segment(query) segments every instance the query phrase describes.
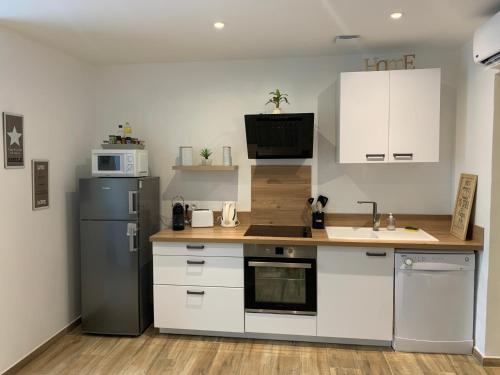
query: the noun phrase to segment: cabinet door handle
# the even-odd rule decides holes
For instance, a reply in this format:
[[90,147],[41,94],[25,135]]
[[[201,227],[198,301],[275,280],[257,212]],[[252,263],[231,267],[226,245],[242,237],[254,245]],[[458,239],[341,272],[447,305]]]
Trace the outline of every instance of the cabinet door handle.
[[393,155],[394,159],[399,160],[412,160],[413,158],[413,153],[393,153]]
[[190,244],[186,245],[186,248],[192,250],[202,250],[206,247],[203,245],[188,245]]
[[138,242],[137,235],[138,231],[137,224],[135,223],[128,223],[127,226],[127,232],[126,234],[129,238],[129,252],[137,252],[138,250]]
[[369,161],[381,161],[385,160],[385,154],[366,154],[366,160]]
[[366,256],[377,257],[383,257],[387,256],[387,253],[385,252],[380,253],[376,252],[366,252]]
[[187,290],[187,294],[190,295],[204,295],[205,293],[205,291],[193,291]]
[[204,265],[205,263],[205,261],[204,260],[198,261],[187,260],[187,264],[190,265]]
[[128,194],[128,212],[130,215],[135,214],[137,214],[137,198],[138,192],[136,191],[129,191]]

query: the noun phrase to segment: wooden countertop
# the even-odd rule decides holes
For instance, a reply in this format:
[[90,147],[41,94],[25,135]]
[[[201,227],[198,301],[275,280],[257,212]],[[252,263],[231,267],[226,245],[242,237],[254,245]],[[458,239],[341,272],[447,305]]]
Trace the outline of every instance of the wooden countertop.
[[[225,228],[218,226],[211,228],[192,228],[188,227],[182,231],[174,231],[166,228],[150,237],[151,242],[201,242],[224,243],[258,243],[292,245],[309,245],[367,247],[387,247],[399,249],[434,250],[465,251],[483,250],[483,231],[481,227],[475,226],[473,232],[471,240],[463,241],[453,236],[449,232],[452,217],[439,215],[401,215],[402,220],[398,221],[398,226],[404,226],[411,225],[422,229],[437,238],[440,242],[410,242],[368,239],[364,240],[330,240],[325,230],[312,230],[312,238],[269,237],[243,236],[249,227],[249,223],[243,224],[235,228]],[[337,214],[327,220],[327,225],[336,226],[366,226],[367,215],[360,215]]]

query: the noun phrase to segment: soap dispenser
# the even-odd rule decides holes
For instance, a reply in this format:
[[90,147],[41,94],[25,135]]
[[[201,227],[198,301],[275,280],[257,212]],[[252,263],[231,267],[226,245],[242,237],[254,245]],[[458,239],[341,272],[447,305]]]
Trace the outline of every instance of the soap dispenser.
[[392,213],[390,213],[388,218],[387,225],[387,230],[392,231],[394,231],[396,228],[396,220]]

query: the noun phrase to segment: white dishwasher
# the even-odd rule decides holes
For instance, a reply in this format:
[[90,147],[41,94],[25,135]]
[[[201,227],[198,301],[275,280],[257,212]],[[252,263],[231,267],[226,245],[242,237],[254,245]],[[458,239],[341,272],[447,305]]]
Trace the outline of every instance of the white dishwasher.
[[473,347],[474,291],[475,253],[416,253],[400,251],[395,256],[395,319],[393,348],[397,351],[461,354],[471,354]]

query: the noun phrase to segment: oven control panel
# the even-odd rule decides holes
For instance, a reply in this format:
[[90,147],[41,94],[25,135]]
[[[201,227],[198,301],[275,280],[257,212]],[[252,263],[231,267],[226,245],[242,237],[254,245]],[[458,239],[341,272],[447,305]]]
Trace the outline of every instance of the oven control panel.
[[288,256],[293,256],[293,255],[295,251],[293,247],[287,247],[277,246],[273,248],[267,248],[266,251],[267,252],[271,254],[277,255]]
[[317,255],[317,246],[298,246],[276,245],[254,244],[244,244],[244,257],[259,257],[282,258],[295,258],[316,259]]

